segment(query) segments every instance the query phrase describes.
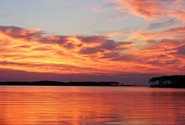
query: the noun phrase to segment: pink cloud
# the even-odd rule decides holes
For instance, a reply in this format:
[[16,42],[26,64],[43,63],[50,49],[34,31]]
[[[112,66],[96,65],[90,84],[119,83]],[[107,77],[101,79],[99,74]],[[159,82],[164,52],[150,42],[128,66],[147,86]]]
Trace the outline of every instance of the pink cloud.
[[185,19],[185,12],[184,8],[183,3],[185,3],[185,1],[183,0],[118,0],[114,1],[112,2],[119,6],[120,10],[122,11],[131,13],[140,17],[142,17],[146,19],[156,19],[170,17],[176,18],[182,21],[184,21]]

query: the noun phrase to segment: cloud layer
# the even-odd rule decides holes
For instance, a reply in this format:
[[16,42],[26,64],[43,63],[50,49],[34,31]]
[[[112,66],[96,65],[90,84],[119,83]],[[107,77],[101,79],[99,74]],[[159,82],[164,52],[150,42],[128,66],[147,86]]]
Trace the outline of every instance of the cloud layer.
[[[136,32],[127,38],[130,42],[122,41],[120,42],[108,39],[107,37],[101,36],[71,36],[49,35],[45,34],[41,31],[36,29],[30,30],[18,27],[10,26],[12,27],[4,26],[0,26],[0,68],[6,69],[26,71],[29,72],[34,72],[64,74],[110,74],[143,73],[173,73],[178,74],[185,73],[185,55],[184,50],[185,46],[184,41],[185,39],[183,34],[185,33],[184,27],[180,27],[164,31],[149,33],[140,32]],[[133,39],[139,39],[143,40],[145,38],[143,45],[136,45]]]

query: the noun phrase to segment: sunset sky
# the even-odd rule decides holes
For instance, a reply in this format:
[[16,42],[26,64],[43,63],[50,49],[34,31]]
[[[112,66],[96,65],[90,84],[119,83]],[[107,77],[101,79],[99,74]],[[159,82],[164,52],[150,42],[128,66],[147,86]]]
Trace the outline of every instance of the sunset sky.
[[116,81],[134,84],[145,84],[149,77],[158,75],[185,74],[185,0],[0,0],[0,81],[10,81],[14,80],[21,81],[48,80],[71,81]]

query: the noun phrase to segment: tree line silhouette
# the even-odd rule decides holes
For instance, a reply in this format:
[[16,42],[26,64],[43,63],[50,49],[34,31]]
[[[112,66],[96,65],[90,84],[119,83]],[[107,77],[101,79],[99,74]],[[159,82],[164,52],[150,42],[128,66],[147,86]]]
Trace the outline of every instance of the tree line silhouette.
[[151,82],[150,87],[154,87],[167,88],[185,88],[185,75],[174,75],[170,76],[166,76],[154,77],[149,80],[149,82],[150,84]]

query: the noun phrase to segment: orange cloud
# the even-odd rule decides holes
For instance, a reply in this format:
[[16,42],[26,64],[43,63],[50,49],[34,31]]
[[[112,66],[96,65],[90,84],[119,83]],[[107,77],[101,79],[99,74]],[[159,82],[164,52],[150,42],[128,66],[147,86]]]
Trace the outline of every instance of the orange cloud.
[[[109,39],[103,36],[51,36],[44,34],[40,31],[36,30],[28,30],[23,28],[15,27],[9,27],[1,26],[0,29],[0,68],[3,68],[15,70],[19,70],[31,72],[43,72],[61,74],[108,74],[131,73],[183,73],[185,70],[180,70],[185,67],[184,53],[184,43],[178,39],[182,37],[176,37],[177,40],[161,40],[152,42],[149,40],[146,45],[138,47],[135,43],[131,42],[118,42]],[[177,33],[184,33],[184,28],[177,28],[173,30],[164,31],[163,34]],[[150,37],[152,41],[153,37]]]
[[113,0],[113,4],[114,3],[120,7],[118,8],[122,11],[131,13],[138,16],[142,17],[146,19],[156,19],[170,17],[176,18],[182,21],[185,21],[185,12],[183,4],[185,1],[183,0],[115,0],[115,1]]

